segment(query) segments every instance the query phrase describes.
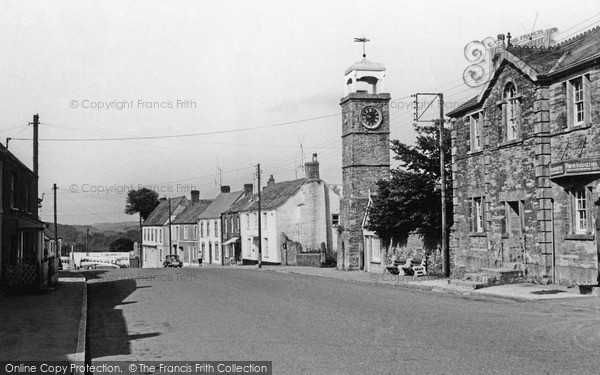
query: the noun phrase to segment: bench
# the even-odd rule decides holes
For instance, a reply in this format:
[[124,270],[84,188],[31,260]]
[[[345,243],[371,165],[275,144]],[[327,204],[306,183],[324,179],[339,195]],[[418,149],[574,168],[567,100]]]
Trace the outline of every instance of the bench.
[[394,275],[409,276],[413,276],[418,277],[427,275],[427,257],[424,257],[421,261],[410,258],[405,261],[399,260],[395,260],[393,264],[386,267],[386,271]]

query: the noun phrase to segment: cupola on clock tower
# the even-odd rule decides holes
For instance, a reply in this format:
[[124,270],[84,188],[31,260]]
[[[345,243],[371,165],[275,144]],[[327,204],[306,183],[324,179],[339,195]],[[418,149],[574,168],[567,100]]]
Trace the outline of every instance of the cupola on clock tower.
[[338,269],[355,270],[364,268],[363,233],[362,225],[369,198],[369,192],[375,191],[377,181],[389,178],[390,158],[389,126],[389,107],[390,95],[384,92],[385,65],[364,59],[352,65],[345,71],[345,97],[341,98],[342,116],[342,174],[343,188],[340,211],[340,232],[338,238]]

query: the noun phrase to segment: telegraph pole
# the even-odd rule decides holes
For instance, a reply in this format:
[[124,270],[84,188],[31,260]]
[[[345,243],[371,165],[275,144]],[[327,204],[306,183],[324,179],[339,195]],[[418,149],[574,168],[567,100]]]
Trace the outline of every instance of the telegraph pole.
[[168,198],[168,218],[169,238],[169,253],[171,256],[172,252],[172,246],[171,227],[171,198]]
[[444,277],[450,277],[450,259],[449,248],[447,238],[446,195],[445,172],[444,127],[444,104],[443,93],[419,93],[411,96],[415,97],[415,122],[425,122],[420,120],[420,116],[430,107],[433,102],[432,100],[419,116],[418,95],[429,96],[436,96],[439,100],[439,118],[438,122],[439,126],[439,132],[440,166],[441,212],[442,219],[441,228],[441,233],[442,239],[441,243],[443,259],[443,271]]
[[33,116],[33,150],[33,172],[37,179],[38,175],[38,158],[39,152],[38,135],[39,115],[37,114]]
[[56,183],[53,184],[54,198],[54,233],[55,247],[57,255],[59,258],[62,254],[61,253],[61,249],[58,249],[58,239],[57,218],[57,188],[58,190]]
[[262,241],[261,218],[261,184],[260,180],[261,176],[260,164],[257,164],[257,182],[258,188],[257,186],[258,192],[258,239],[259,237],[258,246],[258,262],[257,267],[262,269]]

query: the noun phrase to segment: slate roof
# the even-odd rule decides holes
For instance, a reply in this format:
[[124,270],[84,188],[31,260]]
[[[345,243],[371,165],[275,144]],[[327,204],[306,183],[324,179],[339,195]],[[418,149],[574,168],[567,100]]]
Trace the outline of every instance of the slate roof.
[[[296,193],[307,180],[305,177],[300,179],[276,183],[266,186],[261,192],[261,210],[267,210],[274,209],[282,205]],[[258,193],[251,196],[245,197],[239,201],[226,212],[229,213],[258,210]]]
[[227,214],[231,214],[240,212],[245,211],[250,207],[253,202],[253,198],[256,199],[253,195],[254,194],[249,194],[249,195],[241,197],[240,199],[233,204],[230,208],[223,212],[223,213]]
[[244,193],[243,191],[235,191],[237,192],[224,193],[220,193],[206,209],[200,214],[199,219],[211,219],[220,218],[220,215],[232,206]]
[[[169,199],[164,199],[159,204],[147,219],[143,222],[142,226],[162,226],[168,220],[169,216]],[[171,215],[181,203],[186,206],[190,203],[184,196],[180,196],[182,197],[171,198]]]
[[10,160],[24,169],[30,174],[33,174],[33,171],[19,159],[8,150],[4,145],[0,144],[0,155],[4,158],[8,160]]
[[590,58],[600,56],[600,26],[595,27],[595,28],[568,40],[562,42],[556,47],[563,51],[568,52],[558,64],[553,68],[551,73],[566,69]]
[[469,110],[469,109],[477,107],[478,103],[478,96],[475,96],[464,103],[455,109],[447,113],[448,114],[446,115],[451,117],[455,115],[453,114],[463,113]]
[[205,199],[198,202],[190,202],[190,205],[185,208],[171,223],[178,224],[192,224],[197,223],[199,217],[214,200]]

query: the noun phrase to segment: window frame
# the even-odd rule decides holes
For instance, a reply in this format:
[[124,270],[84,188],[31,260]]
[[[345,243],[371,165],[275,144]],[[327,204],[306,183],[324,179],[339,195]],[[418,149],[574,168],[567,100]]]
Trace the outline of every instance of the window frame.
[[[567,123],[567,127],[571,128],[575,128],[587,126],[591,124],[591,95],[589,74],[583,74],[569,79],[564,84],[566,89]],[[582,118],[579,118],[580,113]]]
[[521,109],[520,96],[518,92],[517,87],[511,80],[505,86],[503,92],[503,120],[505,133],[504,142],[512,142],[517,141],[522,138],[521,131]]
[[482,151],[483,147],[483,110],[478,110],[467,115],[469,122],[470,141],[469,148],[469,152],[477,152]]

